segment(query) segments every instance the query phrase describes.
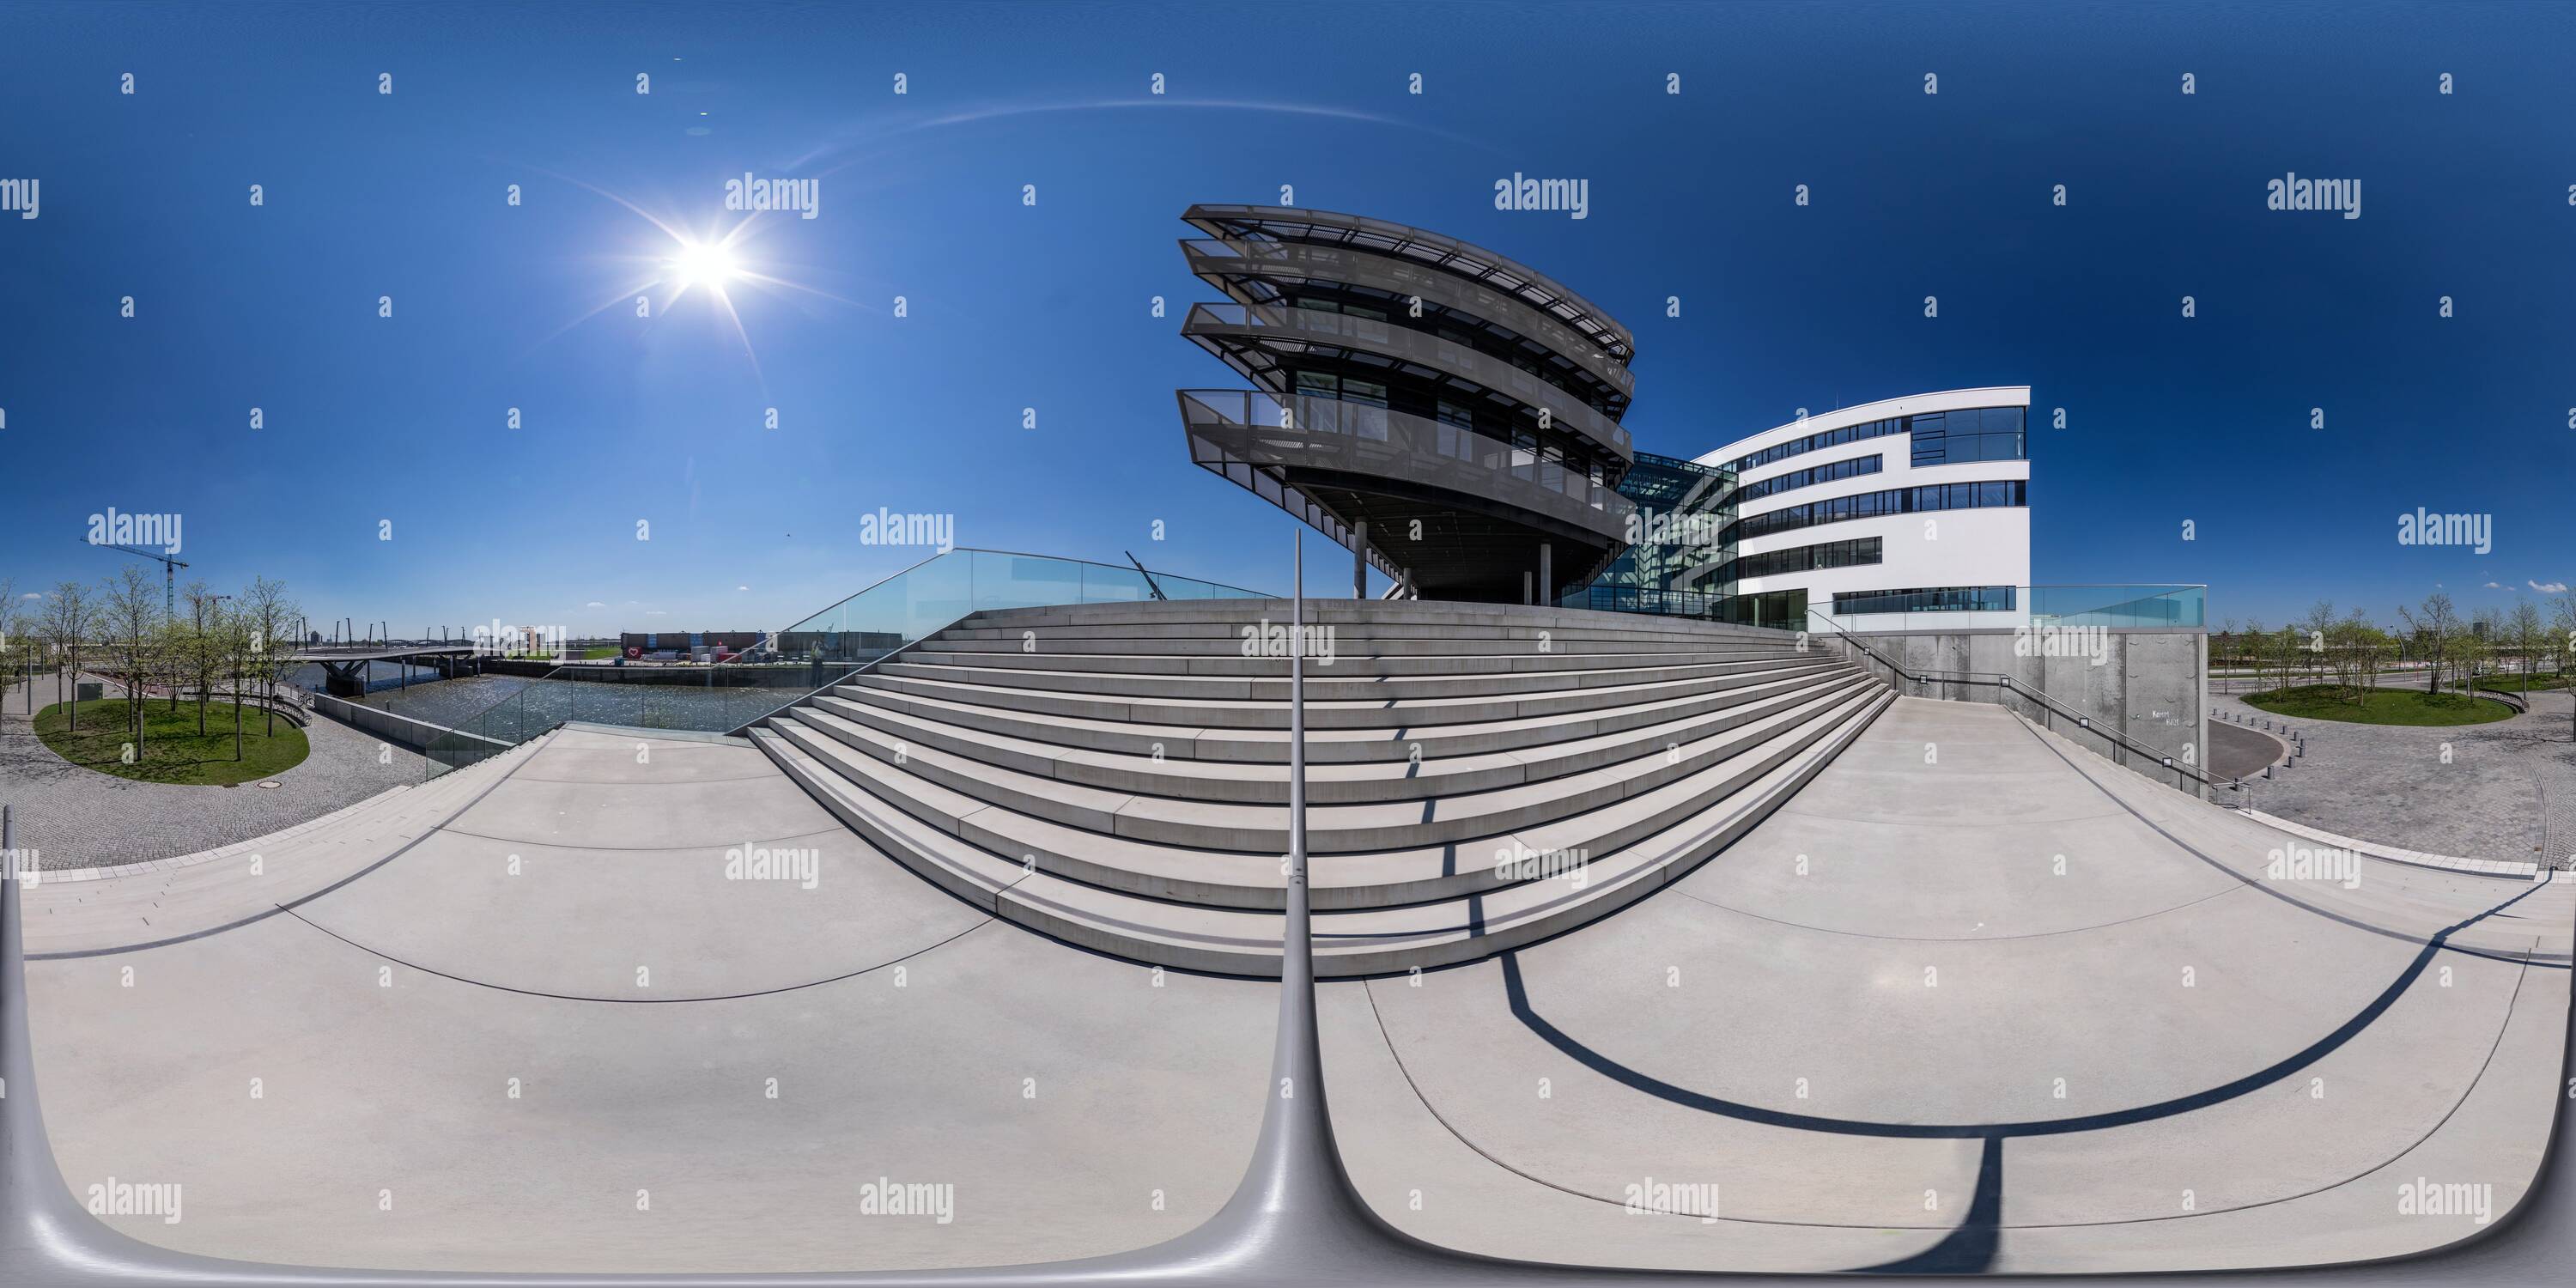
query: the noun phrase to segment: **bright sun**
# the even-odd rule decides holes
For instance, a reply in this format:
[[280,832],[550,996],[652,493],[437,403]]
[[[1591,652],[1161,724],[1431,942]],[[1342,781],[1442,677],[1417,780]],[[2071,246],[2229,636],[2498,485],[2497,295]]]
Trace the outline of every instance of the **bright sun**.
[[674,279],[683,290],[700,282],[717,288],[738,276],[739,269],[729,248],[722,243],[681,240],[677,250],[669,262]]

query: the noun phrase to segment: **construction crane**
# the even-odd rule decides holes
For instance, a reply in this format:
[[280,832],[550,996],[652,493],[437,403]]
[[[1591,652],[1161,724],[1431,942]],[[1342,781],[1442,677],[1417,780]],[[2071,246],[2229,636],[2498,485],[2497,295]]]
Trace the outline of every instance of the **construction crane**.
[[175,616],[175,568],[190,566],[162,552],[144,548],[106,543],[94,543],[84,540],[79,544],[118,551],[161,562],[165,570],[165,616]]

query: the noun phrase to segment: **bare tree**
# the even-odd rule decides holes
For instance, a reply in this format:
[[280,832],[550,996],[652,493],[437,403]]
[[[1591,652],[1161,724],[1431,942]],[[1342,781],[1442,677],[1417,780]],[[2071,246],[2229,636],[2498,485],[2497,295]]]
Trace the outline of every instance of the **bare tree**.
[[2331,600],[2321,599],[2313,604],[2306,617],[2296,625],[2305,638],[2302,642],[2312,682],[2321,683],[2331,660],[2328,656],[2331,638],[2339,623]]
[[101,591],[102,628],[120,664],[127,690],[129,731],[138,763],[143,754],[143,679],[154,662],[153,652],[161,631],[163,614],[159,598],[140,569],[131,565],[120,568],[119,575],[104,582]]
[[2438,695],[2445,662],[2460,631],[2460,622],[2453,604],[2447,594],[2437,591],[2424,600],[2419,610],[2410,610],[2401,604],[2397,610],[2412,636],[2417,647],[2431,665],[2430,692]]
[[78,581],[59,582],[44,606],[41,628],[58,661],[58,676],[65,674],[61,667],[68,666],[68,684],[58,682],[58,694],[65,703],[71,729],[78,730],[79,712],[77,702],[80,667],[79,657],[82,644],[98,630],[97,613],[88,588]]
[[[212,593],[203,581],[193,581],[180,592],[186,617],[170,624],[176,659],[196,697],[198,735],[206,736],[207,707],[216,677],[222,672],[222,597]],[[173,685],[173,710],[179,686]]]
[[2520,656],[2522,673],[2522,688],[2527,694],[2541,645],[2545,642],[2546,627],[2538,611],[2527,599],[2518,597],[2515,606],[2506,619],[2505,629]]
[[2576,593],[2560,597],[2553,605],[2549,617],[2551,637],[2559,684],[2576,692],[2576,677],[2571,677],[2571,660],[2576,660]]
[[240,595],[241,613],[249,632],[247,666],[263,685],[268,698],[267,732],[273,737],[278,687],[294,664],[291,660],[295,648],[287,638],[302,612],[286,594],[284,585],[260,576]]

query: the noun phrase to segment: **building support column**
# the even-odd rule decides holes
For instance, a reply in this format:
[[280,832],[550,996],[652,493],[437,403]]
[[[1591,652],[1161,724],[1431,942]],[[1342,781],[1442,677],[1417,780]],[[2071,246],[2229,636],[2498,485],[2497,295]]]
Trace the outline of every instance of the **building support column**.
[[1354,555],[1353,584],[1355,600],[1365,600],[1367,596],[1367,582],[1369,539],[1369,529],[1366,519],[1354,523],[1352,547]]
[[1538,576],[1538,602],[1542,605],[1553,604],[1552,552],[1553,542],[1543,542],[1540,547],[1540,556]]

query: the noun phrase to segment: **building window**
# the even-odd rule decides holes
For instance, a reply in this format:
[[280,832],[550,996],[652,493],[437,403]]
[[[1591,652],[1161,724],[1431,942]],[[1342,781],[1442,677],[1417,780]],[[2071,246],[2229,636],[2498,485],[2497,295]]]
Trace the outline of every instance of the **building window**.
[[1932,485],[1848,496],[1790,506],[1744,517],[1729,527],[1720,540],[1731,543],[1834,522],[1896,514],[1974,508],[2027,506],[2027,482],[2007,480],[1994,482]]
[[1832,596],[1832,612],[1837,615],[1875,613],[1943,611],[2014,611],[2018,587],[2008,586],[1918,588],[1837,593]]

